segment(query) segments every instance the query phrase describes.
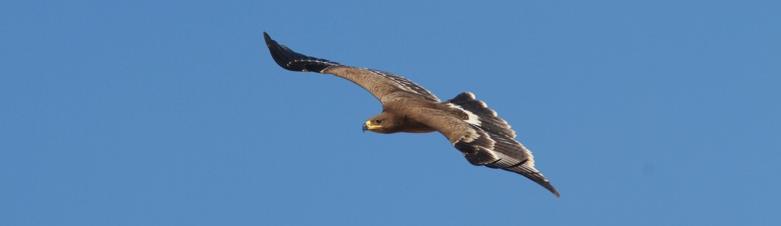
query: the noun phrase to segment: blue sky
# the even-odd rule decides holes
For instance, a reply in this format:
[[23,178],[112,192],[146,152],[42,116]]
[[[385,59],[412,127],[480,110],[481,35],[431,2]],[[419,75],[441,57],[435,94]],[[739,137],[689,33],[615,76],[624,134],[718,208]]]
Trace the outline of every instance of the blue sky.
[[[508,2],[396,1],[2,1],[0,9],[0,225],[588,225],[780,225],[781,103],[781,19],[778,1],[538,1]],[[559,200],[527,179],[507,172],[472,166],[439,134],[361,134],[360,123],[380,111],[380,105],[360,87],[334,77],[284,71],[273,63],[260,37],[263,31],[298,51],[347,64],[375,68],[405,75],[447,100],[462,91],[473,91],[508,120],[519,133],[519,139],[535,152],[538,166],[562,192]]]

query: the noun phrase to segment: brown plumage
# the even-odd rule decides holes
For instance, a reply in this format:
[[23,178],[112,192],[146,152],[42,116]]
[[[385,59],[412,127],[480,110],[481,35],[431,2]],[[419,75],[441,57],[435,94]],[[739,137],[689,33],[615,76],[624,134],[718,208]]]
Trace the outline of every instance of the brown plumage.
[[376,70],[342,65],[338,63],[308,56],[298,53],[272,40],[268,34],[264,32],[264,38],[274,60],[283,68],[293,71],[308,71],[334,75],[348,80],[367,90],[381,102],[384,110],[364,123],[364,130],[380,133],[411,132],[418,133],[438,131],[446,137],[455,148],[462,152],[467,160],[472,164],[502,169],[520,174],[543,186],[558,197],[559,193],[535,166],[534,158],[529,150],[514,139],[516,134],[507,122],[497,116],[496,112],[486,106],[484,102],[477,100],[471,92],[462,93],[450,100],[442,101],[428,90],[400,76]]

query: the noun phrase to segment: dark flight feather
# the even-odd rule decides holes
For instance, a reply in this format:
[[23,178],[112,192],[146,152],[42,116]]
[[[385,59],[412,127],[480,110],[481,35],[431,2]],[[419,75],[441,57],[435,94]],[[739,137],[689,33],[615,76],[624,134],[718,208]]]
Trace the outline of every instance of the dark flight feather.
[[278,65],[288,70],[294,71],[311,72],[322,72],[325,68],[340,65],[337,63],[322,59],[312,57],[301,54],[294,51],[285,46],[280,44],[275,41],[264,31],[264,39],[268,47],[273,58]]

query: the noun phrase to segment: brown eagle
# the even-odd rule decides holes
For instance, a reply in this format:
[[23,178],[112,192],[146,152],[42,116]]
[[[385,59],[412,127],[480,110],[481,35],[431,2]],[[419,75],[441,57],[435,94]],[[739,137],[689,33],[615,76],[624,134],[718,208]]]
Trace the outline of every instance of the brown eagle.
[[426,89],[400,76],[377,70],[343,65],[332,61],[307,56],[296,52],[278,43],[264,32],[264,38],[272,56],[278,65],[287,70],[331,74],[348,80],[367,90],[381,102],[383,111],[363,123],[363,130],[381,133],[409,132],[414,133],[439,132],[445,136],[455,148],[459,150],[471,164],[506,170],[520,174],[544,187],[558,197],[559,193],[535,166],[533,155],[526,147],[514,139],[516,134],[509,124],[499,116],[482,101],[476,99],[472,92],[464,92],[449,100],[443,101]]

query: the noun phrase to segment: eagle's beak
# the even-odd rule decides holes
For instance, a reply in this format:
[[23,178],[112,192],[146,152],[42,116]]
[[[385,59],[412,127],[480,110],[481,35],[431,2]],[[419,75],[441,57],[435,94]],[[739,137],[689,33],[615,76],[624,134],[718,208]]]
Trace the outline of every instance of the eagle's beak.
[[363,130],[364,132],[368,130],[372,131],[378,129],[382,128],[382,126],[380,125],[374,124],[373,125],[372,120],[368,120],[364,123],[363,128]]

